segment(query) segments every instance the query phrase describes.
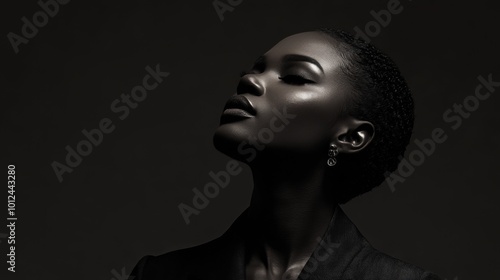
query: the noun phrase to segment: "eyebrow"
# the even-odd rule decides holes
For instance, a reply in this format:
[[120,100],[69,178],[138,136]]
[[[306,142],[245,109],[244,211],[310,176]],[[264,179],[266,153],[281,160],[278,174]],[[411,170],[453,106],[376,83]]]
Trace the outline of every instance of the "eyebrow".
[[315,65],[324,73],[324,71],[322,67],[318,61],[308,56],[301,55],[295,54],[289,54],[291,55],[286,55],[283,57],[283,61],[285,62],[302,61],[311,63]]
[[[324,71],[320,63],[316,60],[308,56],[295,54],[288,54],[290,55],[285,55],[282,60],[285,62],[289,62],[302,61],[311,63],[315,65],[320,69],[323,74],[325,72]],[[262,56],[260,56],[255,60],[254,65],[257,65],[265,63],[266,58],[263,54]]]

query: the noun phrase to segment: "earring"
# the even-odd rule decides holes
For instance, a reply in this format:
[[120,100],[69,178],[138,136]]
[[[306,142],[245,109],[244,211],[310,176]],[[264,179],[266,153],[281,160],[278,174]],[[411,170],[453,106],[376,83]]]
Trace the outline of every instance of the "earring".
[[339,152],[338,153],[338,148],[335,144],[331,144],[328,151],[328,155],[329,157],[327,161],[328,166],[331,166],[329,167],[336,165],[337,161],[335,157],[337,156]]

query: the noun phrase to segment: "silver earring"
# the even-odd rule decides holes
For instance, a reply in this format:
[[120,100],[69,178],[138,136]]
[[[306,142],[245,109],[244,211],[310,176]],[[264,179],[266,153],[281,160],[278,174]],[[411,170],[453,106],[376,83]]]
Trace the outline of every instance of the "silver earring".
[[329,157],[327,161],[328,166],[331,166],[329,167],[336,165],[337,161],[337,159],[335,158],[338,154],[338,148],[335,144],[331,144],[328,151],[328,155]]

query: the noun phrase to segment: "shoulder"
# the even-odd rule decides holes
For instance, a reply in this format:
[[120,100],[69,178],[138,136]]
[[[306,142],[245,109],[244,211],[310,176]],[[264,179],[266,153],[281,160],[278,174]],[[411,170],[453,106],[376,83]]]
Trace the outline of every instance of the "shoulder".
[[219,264],[218,260],[226,257],[227,253],[225,249],[230,245],[220,236],[219,238],[200,245],[184,249],[177,250],[156,256],[147,255],[141,258],[134,268],[130,276],[129,280],[185,279],[191,279],[194,273],[203,271],[208,274],[216,268]]
[[185,279],[235,279],[235,275],[239,276],[244,257],[243,242],[241,231],[243,224],[244,214],[241,214],[233,223],[226,232],[219,237],[213,240],[203,244],[188,248],[174,251],[157,256],[145,256],[138,262],[131,274],[131,280],[155,280],[174,279],[178,280]]
[[438,276],[415,265],[407,263],[401,260],[397,259],[377,250],[370,246],[366,246],[356,256],[347,270],[344,275],[351,277],[347,279],[354,279],[373,280],[380,279],[389,280],[393,279],[418,280],[441,280]]

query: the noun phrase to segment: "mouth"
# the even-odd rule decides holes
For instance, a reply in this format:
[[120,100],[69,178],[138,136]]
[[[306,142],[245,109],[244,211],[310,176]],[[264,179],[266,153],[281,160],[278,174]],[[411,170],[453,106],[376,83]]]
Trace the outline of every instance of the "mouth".
[[221,118],[221,124],[243,119],[254,117],[256,113],[255,109],[249,101],[248,99],[241,95],[237,95],[230,98],[225,105]]

